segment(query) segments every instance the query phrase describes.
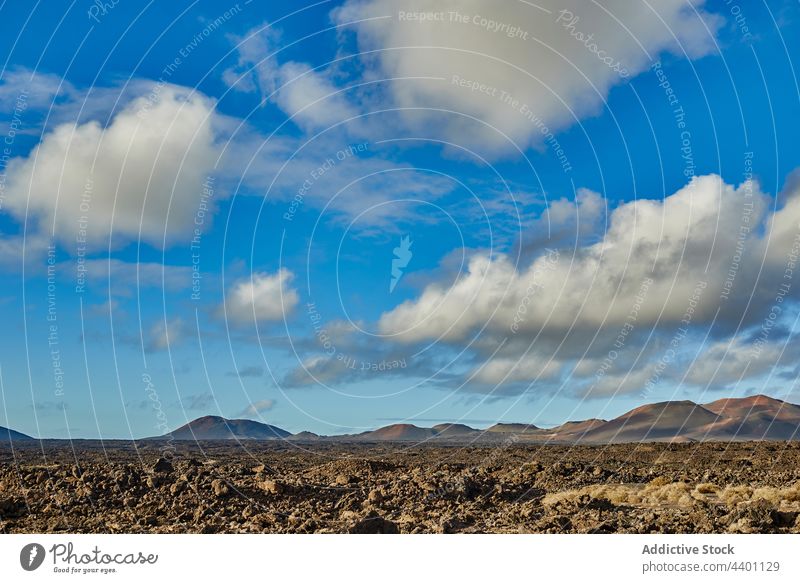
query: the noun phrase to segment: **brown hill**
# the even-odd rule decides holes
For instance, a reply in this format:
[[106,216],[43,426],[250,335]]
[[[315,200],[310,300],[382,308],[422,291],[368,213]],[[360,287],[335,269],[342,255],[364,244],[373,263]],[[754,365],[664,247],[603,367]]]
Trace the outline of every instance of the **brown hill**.
[[432,428],[436,433],[438,437],[465,437],[474,436],[481,433],[477,430],[464,424],[452,423],[445,423],[436,425]]
[[10,442],[16,440],[20,441],[27,440],[33,440],[33,438],[29,436],[19,432],[0,426],[0,443],[5,442]]
[[308,431],[303,431],[293,435],[289,439],[297,441],[316,441],[320,440],[320,436],[318,434]]
[[240,439],[281,439],[290,437],[291,433],[274,426],[246,419],[237,419],[231,420],[216,416],[205,416],[194,420],[164,436],[179,440],[217,440]]
[[361,433],[356,436],[359,439],[371,441],[422,441],[434,437],[437,432],[430,428],[421,428],[411,424],[394,424],[371,431]]
[[552,428],[550,431],[556,439],[573,439],[582,437],[586,433],[601,426],[608,421],[593,418],[588,420],[567,422],[557,427]]
[[639,407],[614,419],[601,424],[583,434],[584,441],[608,443],[646,441],[666,441],[681,437],[695,438],[695,434],[708,435],[712,433],[717,437],[722,437],[725,432],[721,427],[713,428],[709,426],[718,422],[722,417],[691,401],[668,401]]
[[516,423],[498,423],[485,430],[490,433],[510,433],[515,434],[538,433],[544,430],[532,424]]
[[716,430],[722,428],[731,439],[744,440],[790,440],[800,438],[800,406],[762,395],[758,395],[750,397],[737,399],[721,399],[703,406],[707,409],[718,414],[723,418],[711,429]]

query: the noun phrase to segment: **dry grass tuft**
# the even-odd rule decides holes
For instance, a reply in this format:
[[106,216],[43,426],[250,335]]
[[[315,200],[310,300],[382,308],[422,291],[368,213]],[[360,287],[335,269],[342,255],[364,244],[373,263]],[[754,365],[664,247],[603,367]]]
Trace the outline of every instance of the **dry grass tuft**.
[[636,484],[608,484],[587,486],[579,489],[548,494],[542,501],[543,506],[553,506],[563,503],[584,503],[588,500],[606,500],[614,505],[665,506],[690,507],[700,502],[707,503],[716,499],[730,507],[735,507],[741,504],[763,501],[770,503],[780,510],[800,511],[800,482],[785,488],[764,487],[756,489],[746,486],[728,486],[723,489],[712,483],[705,482],[694,485],[684,482],[670,482],[660,477],[643,486]]

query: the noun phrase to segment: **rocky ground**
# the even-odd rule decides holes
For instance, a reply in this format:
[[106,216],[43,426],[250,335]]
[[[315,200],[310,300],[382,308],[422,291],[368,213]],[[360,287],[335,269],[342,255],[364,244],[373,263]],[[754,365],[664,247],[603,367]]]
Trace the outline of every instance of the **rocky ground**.
[[526,446],[504,444],[490,447],[411,447],[407,445],[250,443],[245,446],[222,442],[174,444],[174,451],[157,442],[36,442],[0,447],[0,533],[160,532],[165,533],[512,533],[800,532],[800,443],[758,443],[648,444],[600,446]]

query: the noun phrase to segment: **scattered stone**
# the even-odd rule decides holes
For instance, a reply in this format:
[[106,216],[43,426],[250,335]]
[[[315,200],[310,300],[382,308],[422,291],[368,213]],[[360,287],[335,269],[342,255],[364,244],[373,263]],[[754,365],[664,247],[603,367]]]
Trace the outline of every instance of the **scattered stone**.
[[[39,444],[15,446],[14,453],[0,445],[0,531],[7,533],[202,533],[347,533],[601,533],[722,533],[800,533],[800,442],[783,442],[770,449],[763,444],[739,443],[660,444],[530,448],[523,444],[494,449],[483,447],[430,447],[412,449],[394,444],[371,446],[324,443],[319,448],[299,449],[276,443],[235,443],[176,444],[175,457],[160,456],[157,449],[85,442],[72,446],[49,444],[45,462]],[[213,455],[216,467],[204,466],[199,461]],[[737,462],[744,457],[753,461],[746,469]],[[261,469],[252,459],[268,460]]]
[[231,492],[228,486],[224,481],[219,479],[212,480],[211,486],[214,494],[218,497],[222,497],[227,495]]
[[163,458],[159,458],[155,463],[152,468],[155,473],[170,473],[173,471],[173,467],[171,463],[167,459]]
[[174,496],[179,494],[185,490],[187,482],[183,480],[178,480],[170,486],[170,493]]
[[376,513],[372,512],[352,526],[349,530],[349,534],[399,534],[399,529],[397,524],[385,519]]

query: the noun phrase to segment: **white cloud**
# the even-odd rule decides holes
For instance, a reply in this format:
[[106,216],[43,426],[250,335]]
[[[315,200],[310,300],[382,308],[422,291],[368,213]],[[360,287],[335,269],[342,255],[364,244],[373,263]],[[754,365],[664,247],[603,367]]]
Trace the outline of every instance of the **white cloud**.
[[5,206],[19,220],[25,219],[26,212],[37,220],[40,232],[47,233],[54,229],[56,238],[64,243],[68,253],[75,249],[76,239],[85,238],[89,249],[106,248],[111,235],[115,244],[137,239],[161,247],[191,233],[206,179],[212,171],[218,154],[212,123],[215,114],[213,102],[201,95],[179,87],[166,85],[156,89],[148,96],[135,99],[116,115],[106,128],[96,121],[62,124],[46,135],[27,157],[14,159],[9,162]]
[[253,28],[240,37],[236,36],[230,38],[235,42],[238,55],[237,65],[223,71],[223,80],[235,90],[243,92],[254,92],[258,90],[265,99],[277,88],[278,71],[279,67],[273,53],[279,50],[278,43],[281,34],[266,21],[259,26]]
[[[778,366],[778,360],[793,361],[784,354],[787,323],[777,326],[798,291],[785,283],[796,277],[800,245],[800,208],[794,190],[786,193],[784,206],[770,214],[770,200],[754,182],[734,187],[713,176],[699,177],[663,200],[638,200],[622,204],[609,213],[609,226],[598,242],[560,247],[558,255],[543,253],[527,264],[516,264],[506,255],[473,254],[463,274],[428,284],[417,298],[405,302],[380,316],[379,331],[399,343],[439,342],[463,350],[474,358],[470,384],[476,389],[537,380],[554,391],[563,381],[587,396],[642,391],[647,387],[685,385],[711,387],[736,384],[741,380],[758,378]],[[562,222],[570,222],[567,206],[553,214],[563,213]]]
[[776,367],[784,347],[778,342],[767,342],[762,346],[756,347],[743,341],[739,336],[711,344],[698,358],[692,361],[686,373],[685,382],[706,387],[710,386],[734,384],[769,371]]
[[357,111],[347,100],[344,94],[340,92],[326,76],[314,70],[308,65],[302,63],[288,62],[280,68],[280,77],[281,87],[276,96],[276,102],[286,114],[293,117],[294,122],[308,130],[324,129],[338,122],[348,120],[357,115]]
[[[382,315],[379,325],[382,332],[408,342],[441,338],[450,341],[462,341],[484,326],[491,332],[508,334],[514,324],[519,333],[535,335],[544,327],[564,333],[572,327],[591,329],[624,324],[638,295],[645,296],[637,312],[637,325],[678,323],[684,316],[689,300],[699,282],[704,281],[710,291],[701,295],[693,317],[695,322],[711,319],[717,307],[728,301],[719,297],[733,262],[745,204],[753,202],[752,226],[762,221],[766,200],[756,188],[727,186],[716,175],[693,179],[688,185],[662,201],[642,199],[620,205],[611,214],[609,228],[600,242],[560,253],[557,261],[542,255],[527,267],[514,264],[508,256],[475,255],[470,259],[467,270],[452,286],[429,285],[417,300],[409,301]],[[762,243],[754,231],[746,237],[743,262],[761,254]],[[735,298],[750,293],[752,271],[743,268],[737,275]]]
[[273,409],[275,405],[275,401],[271,399],[264,399],[252,403],[240,412],[239,415],[244,416],[255,416],[261,413],[269,411]]
[[[482,144],[495,149],[508,149],[503,133],[523,147],[541,142],[543,131],[527,118],[523,104],[554,133],[599,110],[610,89],[646,69],[661,52],[687,53],[692,59],[714,50],[714,35],[722,20],[701,11],[702,0],[665,0],[654,4],[619,0],[599,4],[579,1],[501,2],[494,0],[350,0],[333,14],[337,24],[351,23],[357,34],[359,50],[366,52],[367,78],[405,78],[391,83],[389,99],[402,108],[421,108],[408,113],[407,121],[415,128],[432,128],[459,143]],[[485,127],[458,114],[475,117],[495,129]],[[504,92],[518,104],[509,106],[500,92]],[[424,20],[409,15],[438,15]],[[408,77],[429,77],[435,80],[409,80]],[[466,22],[451,18],[451,13],[460,15]],[[449,116],[436,108],[456,112]]]
[[494,385],[530,380],[553,380],[559,372],[562,364],[559,360],[534,353],[529,357],[524,359],[505,357],[501,357],[489,359],[476,369],[470,379],[485,384]]
[[276,274],[260,273],[255,273],[251,276],[234,283],[227,293],[224,308],[224,315],[231,323],[239,325],[260,323],[280,320],[292,312],[299,302],[298,292],[290,286],[295,274],[282,267]]
[[238,54],[238,65],[223,71],[223,81],[237,91],[249,93],[258,91],[265,103],[269,101],[273,102],[296,123],[308,131],[326,128],[338,122],[346,120],[357,114],[357,108],[348,101],[345,93],[340,91],[329,77],[327,69],[317,70],[305,63],[290,61],[280,64],[278,59],[280,34],[266,22],[252,29],[242,37],[234,37]]
[[29,109],[39,109],[51,106],[57,99],[70,96],[75,93],[74,87],[66,80],[57,75],[44,73],[24,68],[16,68],[4,72],[0,89],[0,104],[4,111],[12,111],[16,108],[22,107],[22,115],[26,117]]

